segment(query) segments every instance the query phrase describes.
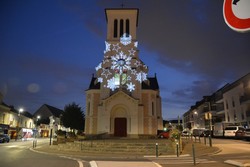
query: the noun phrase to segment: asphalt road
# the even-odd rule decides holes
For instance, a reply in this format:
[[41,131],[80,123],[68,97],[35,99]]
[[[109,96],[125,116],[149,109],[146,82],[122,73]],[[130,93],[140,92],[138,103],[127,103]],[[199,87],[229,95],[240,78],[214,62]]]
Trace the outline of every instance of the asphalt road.
[[[50,167],[57,167],[55,166],[62,167],[79,167],[79,164],[77,160],[75,160],[63,157],[56,155],[43,154],[32,151],[30,149],[33,145],[32,141],[13,141],[15,142],[5,143],[1,143],[0,146],[0,167],[45,167],[43,166]],[[40,141],[38,142],[42,142],[44,141]]]

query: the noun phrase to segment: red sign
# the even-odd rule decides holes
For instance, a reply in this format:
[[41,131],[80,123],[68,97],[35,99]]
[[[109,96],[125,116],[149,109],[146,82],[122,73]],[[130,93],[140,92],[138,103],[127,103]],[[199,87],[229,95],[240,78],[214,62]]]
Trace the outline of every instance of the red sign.
[[242,32],[249,31],[250,29],[250,0],[224,0],[223,13],[225,21],[230,28],[236,31]]

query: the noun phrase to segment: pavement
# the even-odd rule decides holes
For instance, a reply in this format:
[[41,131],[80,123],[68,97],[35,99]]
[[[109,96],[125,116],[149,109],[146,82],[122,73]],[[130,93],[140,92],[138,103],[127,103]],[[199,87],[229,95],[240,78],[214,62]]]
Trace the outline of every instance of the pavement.
[[[131,152],[131,154],[119,154],[113,155],[115,154],[93,153],[89,153],[77,151],[71,151],[67,150],[67,151],[57,149],[57,145],[41,144],[38,143],[36,147],[37,148],[30,148],[34,151],[41,152],[39,153],[67,155],[73,156],[92,157],[102,157],[102,159],[113,157],[128,159],[135,159],[133,160],[144,158],[151,160],[157,164],[156,166],[161,167],[175,167],[180,166],[180,164],[174,165],[175,164],[168,165],[170,164],[165,164],[163,160],[162,159],[169,157],[171,157],[171,155],[165,156],[161,156],[155,157],[155,155],[152,155],[151,158],[138,155],[134,156]],[[187,141],[189,142],[184,142],[183,147],[183,149],[179,158],[185,157],[189,156],[191,160],[193,156],[193,150],[195,150],[195,157],[202,159],[203,158],[209,158],[209,156],[214,155],[220,152],[220,148],[216,147],[211,147],[202,143],[191,141]],[[228,160],[223,163],[224,162],[208,163],[196,163],[195,166],[202,167],[210,167],[211,165],[214,167],[228,167],[233,166],[246,167],[250,167],[250,159],[248,160],[238,160],[236,161],[232,160]],[[188,164],[181,165],[181,166],[190,167],[195,165],[192,163],[188,163]],[[172,157],[176,157],[176,155],[172,155]]]

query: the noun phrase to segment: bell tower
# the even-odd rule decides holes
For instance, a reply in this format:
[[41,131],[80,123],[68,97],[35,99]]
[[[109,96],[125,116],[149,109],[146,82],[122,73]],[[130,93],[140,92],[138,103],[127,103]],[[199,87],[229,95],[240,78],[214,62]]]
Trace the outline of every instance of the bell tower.
[[112,41],[119,41],[120,39],[124,34],[124,32],[127,36],[130,35],[132,36],[132,40],[136,40],[136,29],[138,25],[138,21],[139,9],[135,8],[124,8],[116,9],[112,8],[110,9],[105,9],[105,12],[107,24],[107,41],[111,42]]

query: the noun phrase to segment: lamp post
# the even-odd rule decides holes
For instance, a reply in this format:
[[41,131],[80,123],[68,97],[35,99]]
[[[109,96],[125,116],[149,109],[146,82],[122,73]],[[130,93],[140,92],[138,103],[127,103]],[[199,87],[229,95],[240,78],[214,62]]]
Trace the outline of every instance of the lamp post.
[[36,131],[35,138],[36,138],[38,131],[38,122],[41,117],[40,116],[39,114],[36,119]]
[[18,111],[18,117],[17,122],[16,135],[16,141],[18,138],[19,129],[20,119],[21,113],[23,112],[23,108],[20,108]]

